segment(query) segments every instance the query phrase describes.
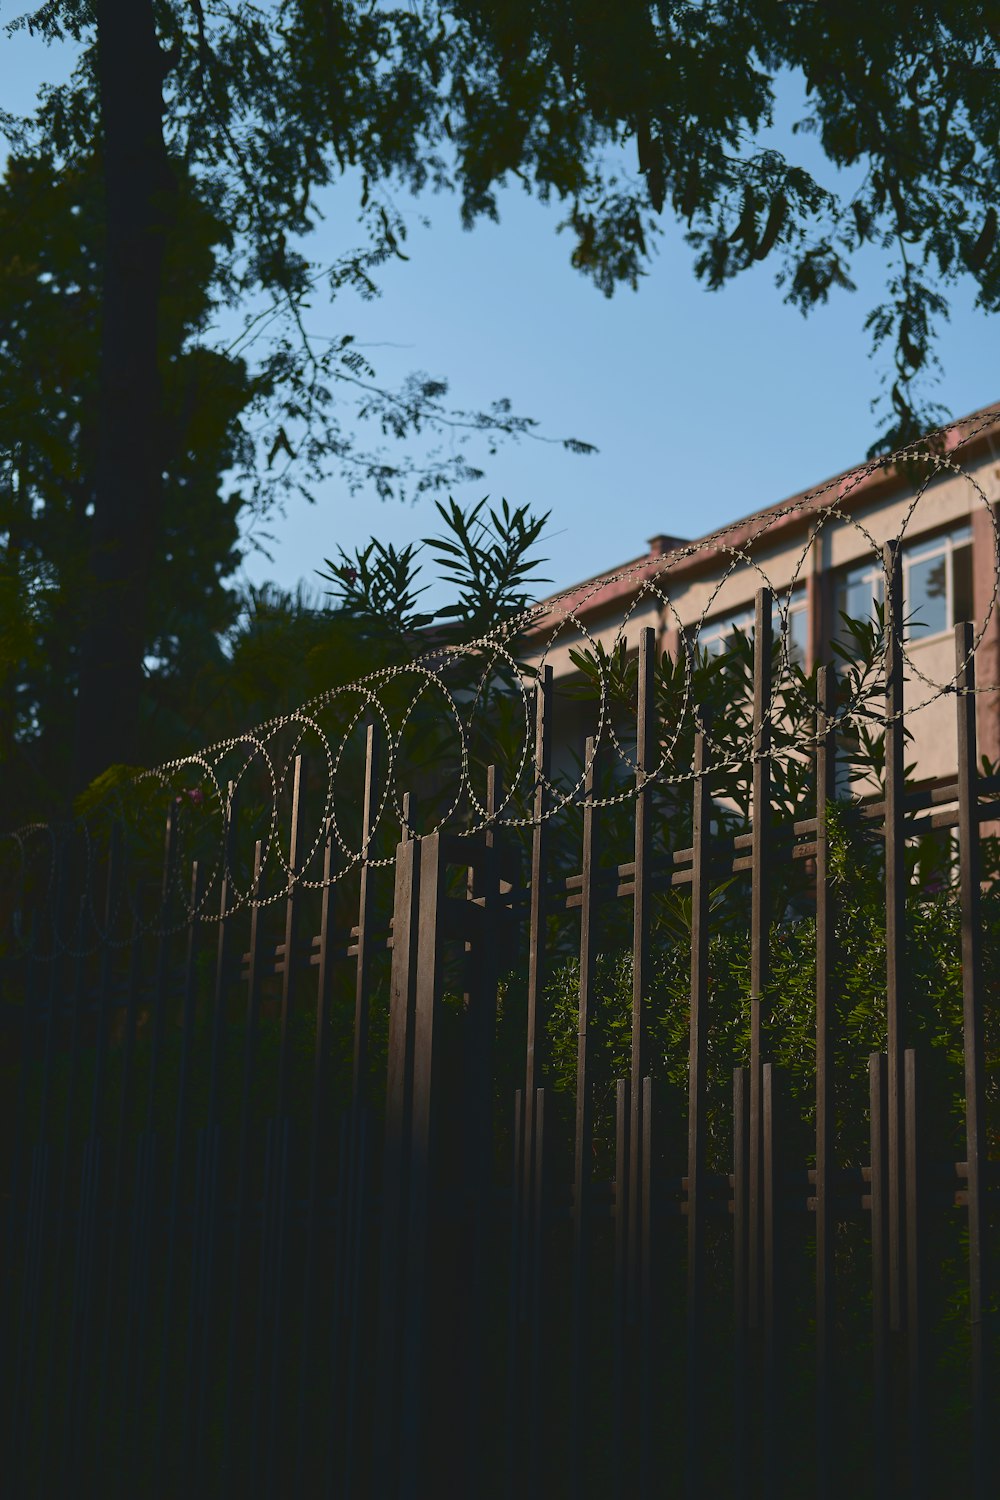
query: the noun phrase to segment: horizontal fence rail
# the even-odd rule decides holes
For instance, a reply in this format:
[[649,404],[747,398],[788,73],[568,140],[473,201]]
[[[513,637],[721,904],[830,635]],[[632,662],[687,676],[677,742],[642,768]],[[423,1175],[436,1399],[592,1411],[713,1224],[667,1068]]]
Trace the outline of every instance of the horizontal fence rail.
[[[954,628],[954,674],[937,686],[918,679],[905,633],[899,547],[878,550],[887,608],[869,632],[874,658],[794,671],[781,612],[764,580],[751,633],[714,669],[691,643],[672,664],[648,627],[617,657],[594,649],[593,727],[577,772],[554,768],[561,704],[544,651],[518,667],[526,621],[467,652],[343,690],[337,740],[323,729],[324,704],[123,786],[67,829],[25,829],[11,840],[2,947],[3,1197],[0,1288],[5,1490],[12,1495],[423,1496],[992,1496],[997,1472],[997,1249],[1000,1214],[1000,767],[982,764],[977,737],[997,694],[974,677],[991,619]],[[953,773],[921,785],[906,770],[910,727],[930,700],[947,702]],[[725,677],[727,701],[700,695],[712,671]]]

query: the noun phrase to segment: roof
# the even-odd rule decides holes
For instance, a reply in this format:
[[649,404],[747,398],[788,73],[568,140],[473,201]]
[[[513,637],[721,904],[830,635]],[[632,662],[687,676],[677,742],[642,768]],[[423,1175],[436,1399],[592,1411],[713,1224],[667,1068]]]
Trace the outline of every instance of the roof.
[[[785,537],[807,526],[811,514],[835,503],[848,511],[873,502],[908,483],[902,467],[883,457],[844,471],[819,484],[737,520],[723,528],[690,541],[665,534],[649,539],[649,551],[537,602],[537,616],[527,634],[544,631],[550,622],[545,606],[559,604],[559,612],[588,617],[634,598],[647,578],[665,572],[664,559],[669,558],[669,571],[674,578],[712,569],[718,551],[744,547],[765,533],[769,541]],[[989,444],[992,435],[1000,433],[1000,402],[976,411],[927,436],[913,450],[929,444],[950,455],[963,448],[970,454]]]

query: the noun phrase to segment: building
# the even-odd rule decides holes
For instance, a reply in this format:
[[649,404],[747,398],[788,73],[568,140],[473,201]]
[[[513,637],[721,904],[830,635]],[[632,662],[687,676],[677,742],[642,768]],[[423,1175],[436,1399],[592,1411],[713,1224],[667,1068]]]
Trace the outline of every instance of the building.
[[[864,619],[884,589],[883,545],[896,540],[903,560],[907,720],[916,737],[906,759],[916,759],[918,780],[935,780],[955,770],[954,710],[946,691],[955,674],[954,623],[971,618],[976,632],[976,680],[981,689],[1000,684],[1000,625],[997,602],[998,555],[997,505],[1000,500],[1000,405],[961,419],[937,437],[937,448],[902,465],[878,460],[844,473],[692,542],[665,535],[652,538],[646,553],[541,602],[529,636],[532,663],[549,663],[554,673],[556,766],[578,763],[585,735],[593,732],[593,708],[574,699],[569,690],[577,673],[570,654],[600,642],[609,650],[622,639],[628,652],[636,651],[640,629],[653,625],[662,650],[676,656],[684,643],[712,652],[737,628],[752,625],[755,594],[764,583],[774,592],[776,617],[787,629],[788,653],[807,668],[834,660],[831,644],[841,626],[841,612]],[[980,752],[1000,761],[998,694],[978,698]]]

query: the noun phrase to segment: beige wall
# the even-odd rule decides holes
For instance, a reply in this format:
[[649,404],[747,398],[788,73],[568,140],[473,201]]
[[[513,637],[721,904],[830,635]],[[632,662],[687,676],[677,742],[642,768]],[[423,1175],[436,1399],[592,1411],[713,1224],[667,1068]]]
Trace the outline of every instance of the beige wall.
[[[648,581],[626,615],[625,606],[614,604],[582,623],[570,617],[559,619],[557,605],[545,648],[535,648],[528,659],[552,666],[557,692],[557,763],[569,766],[568,747],[579,750],[586,732],[596,729],[595,710],[574,705],[561,693],[575,674],[569,653],[600,641],[609,651],[623,638],[629,654],[636,650],[640,629],[655,626],[662,649],[676,649],[677,629],[751,609],[756,591],[766,583],[782,603],[796,584],[804,584],[810,601],[811,645],[814,654],[824,610],[829,628],[828,581],[834,571],[870,556],[888,540],[901,537],[905,543],[967,520],[973,527],[976,627],[981,632],[991,599],[996,600],[995,535],[989,506],[1000,499],[1000,462],[989,456],[970,468],[969,475],[940,476],[915,496],[912,491],[855,509],[849,517],[834,511],[810,515],[808,525],[786,540],[778,537],[770,545],[766,530],[742,553],[716,547],[716,567],[694,578],[668,563],[655,580]],[[913,708],[933,698],[908,720],[915,740],[906,752],[920,779],[952,774],[955,764],[955,711],[953,695],[938,690],[954,681],[954,642],[950,633],[908,646],[913,671],[907,673],[906,700]],[[996,611],[977,654],[977,679],[981,686],[1000,681],[1000,623]],[[1000,756],[1000,726],[997,703],[980,699],[979,726],[981,751]],[[930,679],[930,685],[919,680],[916,671]]]

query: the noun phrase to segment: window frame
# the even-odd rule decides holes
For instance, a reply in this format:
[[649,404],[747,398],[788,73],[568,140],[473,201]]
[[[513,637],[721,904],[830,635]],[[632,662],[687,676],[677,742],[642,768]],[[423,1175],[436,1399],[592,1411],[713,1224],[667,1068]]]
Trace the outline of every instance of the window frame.
[[[959,550],[972,547],[972,524],[966,521],[904,544],[902,555],[904,642],[911,645],[919,645],[944,639],[955,628],[954,554]],[[912,566],[932,561],[945,557],[945,627],[926,634],[920,627],[913,631],[908,621],[910,594],[909,578]],[[872,613],[875,604],[884,602],[884,571],[879,564],[865,559],[861,563],[842,567],[834,573],[834,595],[835,603],[832,639],[844,641],[841,602],[851,586],[869,581],[872,585]]]
[[[689,627],[685,632],[690,647],[697,641],[698,649],[712,657],[719,656],[724,645],[738,629],[748,636],[752,633],[755,622],[755,606],[749,605],[739,610],[714,616],[702,622],[701,626]],[[800,661],[791,653],[789,662],[805,669],[808,656],[808,593],[804,583],[800,583],[794,590],[787,607],[787,619],[805,615],[807,627],[805,643]],[[780,601],[784,596],[774,595],[772,606],[772,625],[780,624],[782,617]]]

